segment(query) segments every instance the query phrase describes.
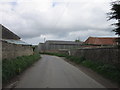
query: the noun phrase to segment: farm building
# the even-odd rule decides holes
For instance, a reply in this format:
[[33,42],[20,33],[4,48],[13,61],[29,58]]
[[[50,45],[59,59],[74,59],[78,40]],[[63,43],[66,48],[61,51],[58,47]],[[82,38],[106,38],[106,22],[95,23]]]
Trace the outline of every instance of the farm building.
[[8,59],[18,57],[18,56],[31,55],[33,54],[33,50],[30,44],[25,43],[27,42],[22,41],[20,37],[14,33],[12,32],[8,29],[2,25],[0,25],[2,28],[1,27],[2,31],[1,29],[2,33],[2,37],[0,38],[0,42],[2,42],[2,59]]
[[110,46],[117,45],[116,39],[118,38],[115,37],[90,37],[83,43],[89,46]]
[[44,43],[39,43],[38,48],[40,52],[45,51],[50,51],[63,50],[73,49],[78,48],[82,45],[82,42],[68,41],[61,41],[53,40],[49,40]]

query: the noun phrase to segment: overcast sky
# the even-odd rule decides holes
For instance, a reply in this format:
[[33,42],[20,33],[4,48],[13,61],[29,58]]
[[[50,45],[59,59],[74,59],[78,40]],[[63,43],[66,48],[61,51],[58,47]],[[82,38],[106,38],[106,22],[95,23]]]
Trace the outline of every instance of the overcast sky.
[[37,44],[40,42],[44,42],[44,38],[47,40],[74,40],[78,38],[83,41],[87,39],[89,36],[98,37],[114,37],[115,33],[111,31],[113,27],[109,25],[115,21],[107,21],[107,17],[106,13],[110,12],[110,2],[115,0],[0,0],[0,23],[2,24],[13,32],[20,36],[24,42],[25,41],[31,44]]

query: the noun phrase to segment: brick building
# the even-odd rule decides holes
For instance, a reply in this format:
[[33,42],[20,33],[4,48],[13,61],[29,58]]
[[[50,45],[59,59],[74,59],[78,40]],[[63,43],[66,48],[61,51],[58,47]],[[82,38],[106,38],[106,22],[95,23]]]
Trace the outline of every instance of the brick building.
[[118,38],[115,37],[89,37],[84,43],[85,45],[90,46],[112,46],[117,45],[116,39]]

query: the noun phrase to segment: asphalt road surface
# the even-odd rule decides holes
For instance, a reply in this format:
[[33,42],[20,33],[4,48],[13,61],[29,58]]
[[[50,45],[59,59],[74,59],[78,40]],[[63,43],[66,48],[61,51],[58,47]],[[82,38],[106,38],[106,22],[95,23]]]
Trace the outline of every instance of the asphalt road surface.
[[20,79],[21,80],[17,83],[16,88],[105,88],[105,87],[93,79],[89,76],[84,73],[74,66],[68,63],[61,58],[59,57],[46,55],[42,55],[42,59],[37,62],[31,67],[28,69],[21,75]]

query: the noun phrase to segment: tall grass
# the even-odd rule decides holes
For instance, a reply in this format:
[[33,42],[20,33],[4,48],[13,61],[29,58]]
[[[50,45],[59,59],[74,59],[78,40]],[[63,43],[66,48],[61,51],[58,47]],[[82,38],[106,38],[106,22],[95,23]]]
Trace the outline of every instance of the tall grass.
[[120,84],[120,67],[110,64],[106,64],[99,62],[95,62],[88,60],[84,60],[86,61],[81,62],[81,65],[85,66],[92,69],[93,70],[100,74],[106,78],[110,79],[111,81],[116,82],[119,84]]
[[33,54],[35,55],[26,56],[18,57],[14,59],[8,60],[3,60],[2,63],[2,82],[5,83],[9,81],[9,80],[17,75],[18,75],[22,72],[28,67],[32,65],[32,64],[38,60],[39,60],[40,56],[40,54]]

